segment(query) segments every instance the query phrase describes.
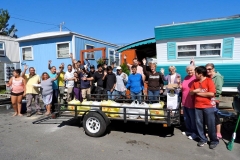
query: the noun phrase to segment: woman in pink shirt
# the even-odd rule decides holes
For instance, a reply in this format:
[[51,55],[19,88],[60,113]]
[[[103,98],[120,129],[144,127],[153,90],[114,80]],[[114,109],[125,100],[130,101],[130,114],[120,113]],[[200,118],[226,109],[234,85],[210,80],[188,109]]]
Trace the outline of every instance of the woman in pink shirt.
[[190,92],[189,92],[192,85],[196,78],[194,68],[195,70],[195,66],[191,65],[189,65],[188,67],[187,65],[186,71],[188,75],[185,77],[182,83],[181,85],[180,83],[180,87],[182,90],[182,102],[184,117],[185,124],[186,128],[186,132],[182,132],[182,134],[188,136],[189,139],[196,139],[197,137],[197,132],[195,120],[195,115],[194,100],[194,96],[190,95]]
[[20,76],[21,72],[21,70],[19,69],[17,69],[13,71],[13,76],[6,85],[7,87],[11,87],[11,100],[13,108],[15,112],[13,116],[19,115],[17,116],[22,116],[21,111],[22,99],[24,95],[25,97],[26,89],[26,83],[25,79]]

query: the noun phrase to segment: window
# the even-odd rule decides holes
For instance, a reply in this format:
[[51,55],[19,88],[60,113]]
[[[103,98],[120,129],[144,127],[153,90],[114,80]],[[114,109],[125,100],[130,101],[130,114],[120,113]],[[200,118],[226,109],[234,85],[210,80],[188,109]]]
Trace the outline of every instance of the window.
[[68,58],[69,56],[69,43],[58,43],[57,46],[57,58]]
[[0,56],[5,56],[5,49],[4,42],[0,42]]
[[119,66],[120,64],[120,62],[119,53],[116,53],[114,49],[109,49],[108,56],[109,61],[108,59],[108,65],[111,65],[113,61],[115,64],[115,66]]
[[[89,59],[95,59],[94,54],[94,52],[87,52],[86,54],[86,58]],[[90,49],[94,49],[94,46],[92,45],[86,44],[85,47],[86,50]]]
[[33,60],[33,56],[32,47],[24,47],[23,49],[22,47],[22,52],[23,60]]
[[204,56],[215,55],[220,56],[221,47],[221,43],[216,43],[212,44],[200,44],[200,56]]
[[205,43],[201,44],[197,44],[183,45],[178,45],[177,48],[177,54],[178,58],[191,57],[199,57],[216,56],[221,56],[221,52],[222,44],[220,43]]
[[109,64],[110,66],[112,63],[112,61],[113,63],[115,59],[114,50],[109,50],[109,62],[108,60]]
[[178,47],[178,57],[182,57],[191,56],[192,57],[197,55],[197,50],[196,45],[181,45],[179,46]]

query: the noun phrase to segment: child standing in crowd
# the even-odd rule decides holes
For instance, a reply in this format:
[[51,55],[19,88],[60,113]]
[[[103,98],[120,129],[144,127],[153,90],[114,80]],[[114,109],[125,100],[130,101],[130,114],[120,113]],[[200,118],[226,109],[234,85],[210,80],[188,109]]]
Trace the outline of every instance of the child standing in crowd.
[[194,81],[192,86],[191,87],[190,91],[191,95],[195,95],[195,106],[196,126],[200,140],[197,145],[200,147],[203,147],[205,143],[206,145],[208,140],[204,132],[205,124],[207,125],[208,131],[208,135],[210,139],[210,144],[208,148],[213,149],[217,146],[219,142],[216,135],[215,120],[215,116],[214,114],[215,110],[214,108],[216,104],[215,101],[214,96],[216,92],[214,83],[213,82],[210,78],[207,78],[207,71],[205,67],[204,66],[200,66],[196,68],[195,69],[196,81]]
[[114,96],[113,96],[116,85],[116,75],[111,71],[113,70],[111,66],[108,66],[107,68],[107,72],[104,72],[103,80],[107,81],[106,82],[106,88],[108,96],[108,100],[113,100],[114,98]]
[[13,76],[6,85],[7,87],[11,87],[11,100],[13,108],[15,112],[13,116],[22,116],[21,111],[22,99],[24,95],[25,97],[26,91],[26,83],[25,79],[24,79],[20,76],[21,72],[21,70],[19,69],[17,69],[13,71]]
[[45,115],[50,115],[51,113],[51,106],[53,94],[53,88],[52,86],[54,81],[58,78],[59,74],[60,73],[56,73],[56,77],[54,78],[50,78],[49,74],[45,72],[42,74],[41,89],[42,99],[46,108],[47,111],[46,111]]
[[139,100],[137,101],[141,102],[142,91],[144,86],[143,85],[142,75],[138,73],[137,72],[137,67],[133,65],[131,68],[132,70],[132,74],[129,75],[128,80],[126,87],[126,88],[130,88],[131,99],[134,100]]
[[80,100],[78,101],[82,101],[81,90],[81,83],[79,82],[81,82],[78,76],[78,73],[76,72],[74,72],[74,89],[73,90],[75,99]]
[[62,101],[64,96],[65,86],[65,82],[64,78],[65,74],[64,69],[64,63],[63,63],[59,66],[59,70],[62,70],[59,75],[58,80],[59,93],[59,97],[60,103],[64,102]]

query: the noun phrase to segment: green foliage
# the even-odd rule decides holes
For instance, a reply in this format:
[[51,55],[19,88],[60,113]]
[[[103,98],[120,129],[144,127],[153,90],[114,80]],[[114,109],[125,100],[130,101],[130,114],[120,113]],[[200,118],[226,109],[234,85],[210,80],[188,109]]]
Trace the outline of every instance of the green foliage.
[[126,73],[128,76],[130,73],[130,71],[127,65],[128,64],[122,63],[124,64],[120,65],[122,69],[122,72]]
[[[15,26],[16,25],[12,25],[10,28],[6,28],[9,26],[8,22],[10,18],[10,16],[7,10],[1,9],[0,10],[0,30],[4,29],[4,31],[2,32],[0,32],[0,35],[5,35],[7,36],[14,30]],[[17,37],[16,35],[12,36],[17,38]],[[16,29],[15,31],[17,31]]]
[[105,64],[105,60],[104,60],[101,58],[97,60],[97,64],[100,65],[98,64],[103,65]]

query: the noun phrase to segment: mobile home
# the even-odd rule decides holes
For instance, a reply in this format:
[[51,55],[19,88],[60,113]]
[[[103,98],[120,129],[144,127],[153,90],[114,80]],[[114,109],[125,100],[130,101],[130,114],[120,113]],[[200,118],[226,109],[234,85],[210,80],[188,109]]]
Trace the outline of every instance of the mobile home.
[[48,71],[48,60],[52,60],[52,65],[57,66],[64,62],[65,66],[72,63],[70,57],[69,59],[69,54],[72,53],[74,58],[77,60],[83,59],[84,60],[88,59],[90,64],[97,66],[97,61],[99,58],[103,58],[102,50],[91,52],[86,52],[82,55],[80,55],[80,51],[83,50],[98,48],[104,48],[105,54],[109,64],[115,60],[119,64],[119,55],[114,51],[118,46],[114,44],[93,38],[76,33],[67,31],[63,31],[61,32],[48,32],[35,34],[22,37],[17,39],[19,43],[19,49],[20,61],[22,65],[26,64],[31,67],[35,67],[38,74]]

